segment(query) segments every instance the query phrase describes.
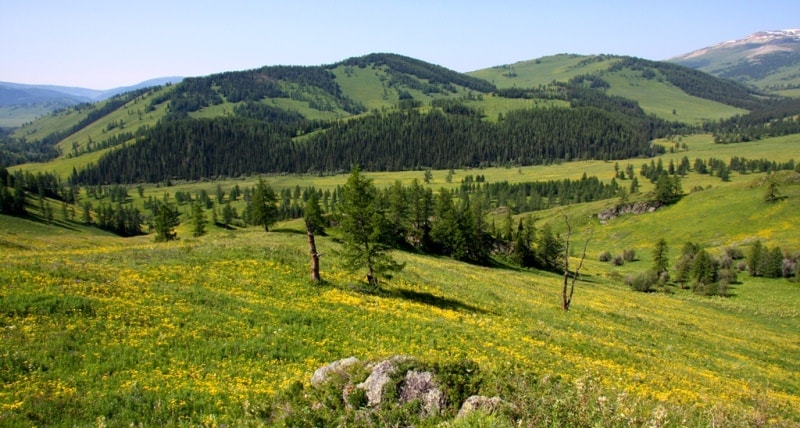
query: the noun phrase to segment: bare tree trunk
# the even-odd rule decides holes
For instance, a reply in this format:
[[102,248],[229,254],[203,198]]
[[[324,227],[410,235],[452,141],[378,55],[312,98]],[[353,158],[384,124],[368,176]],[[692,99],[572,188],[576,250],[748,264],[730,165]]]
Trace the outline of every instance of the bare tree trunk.
[[573,297],[576,280],[586,256],[586,251],[592,235],[591,232],[584,243],[583,250],[579,264],[572,278],[571,284],[568,280],[569,276],[569,242],[571,234],[571,227],[568,216],[564,215],[566,226],[567,224],[567,233],[565,245],[564,259],[564,280],[562,290],[562,309],[568,311]]
[[571,226],[569,222],[569,218],[564,214],[565,221],[567,228],[567,230],[564,247],[564,277],[562,291],[562,308],[564,311],[568,311],[572,298],[572,292],[570,292],[568,297],[569,262],[569,246],[571,234]]
[[315,237],[310,225],[308,222],[306,222],[307,234],[311,258],[311,280],[316,283],[320,283],[321,279],[319,271],[319,259],[320,255],[317,251],[315,241]]

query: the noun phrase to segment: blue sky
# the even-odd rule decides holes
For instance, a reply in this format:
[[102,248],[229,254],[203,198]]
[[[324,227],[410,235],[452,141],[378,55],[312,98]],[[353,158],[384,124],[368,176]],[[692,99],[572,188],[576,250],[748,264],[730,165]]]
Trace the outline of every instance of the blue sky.
[[759,30],[776,30],[800,27],[800,1],[723,1],[588,1],[566,0],[534,1],[373,1],[349,0],[339,1],[161,0],[113,1],[78,0],[3,0],[0,4],[0,81],[85,87],[103,89],[134,84],[151,78],[169,76],[194,76],[280,64],[303,65],[327,64],[377,51],[403,54],[463,72],[561,53],[630,55],[655,60],[666,59],[723,41],[741,38]]

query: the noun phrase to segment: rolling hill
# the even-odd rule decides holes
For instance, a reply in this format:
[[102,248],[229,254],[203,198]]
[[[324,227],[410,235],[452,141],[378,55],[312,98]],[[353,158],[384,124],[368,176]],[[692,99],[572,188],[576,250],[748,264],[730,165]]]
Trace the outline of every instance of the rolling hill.
[[43,116],[54,111],[78,104],[102,101],[115,95],[147,87],[179,82],[182,77],[165,77],[152,79],[134,85],[103,90],[98,90],[85,88],[50,85],[34,85],[6,82],[0,82],[0,128],[14,128]]
[[[800,421],[799,250],[800,172],[795,159],[800,142],[794,101],[775,101],[742,85],[678,65],[614,56],[557,56],[464,74],[396,54],[373,54],[319,67],[278,66],[185,79],[180,83],[143,88],[52,113],[2,138],[2,162],[19,164],[0,171],[0,247],[3,252],[0,294],[0,425],[7,426],[571,426],[796,426]],[[322,365],[351,356],[373,363],[394,355],[411,355],[422,361],[411,368],[430,370],[447,398],[439,412],[426,412],[419,401],[372,406],[358,385],[368,374],[359,367],[324,387],[313,387],[308,379]],[[346,259],[345,208],[354,206],[347,169],[354,163],[364,164],[362,210],[371,212],[369,243],[392,248],[389,256],[406,267],[372,287],[364,285],[364,264]],[[302,217],[317,200],[327,232],[316,236],[324,283],[309,282],[309,227]],[[472,393],[502,399],[499,409],[457,418],[460,400]],[[255,227],[257,201],[271,201],[264,182],[271,188],[277,223]],[[664,182],[678,193],[669,206],[652,204]],[[391,373],[386,395],[400,397],[408,379]],[[173,214],[177,241],[153,242]],[[570,278],[577,287],[569,311],[562,310],[564,287]],[[731,134],[722,145],[700,126]],[[665,270],[652,272],[661,256]]]
[[[590,76],[595,87],[602,88],[609,94],[636,101],[647,113],[656,115],[662,119],[693,124],[720,119],[744,113],[752,106],[755,93],[728,81],[713,78],[703,73],[690,73],[684,69],[671,67],[667,64],[635,58],[606,55],[587,56],[563,54],[475,71],[468,74],[491,82],[501,88],[521,88],[536,87],[557,82],[583,81],[586,76]],[[737,94],[729,99],[724,99],[727,94]]]
[[790,96],[800,96],[800,73],[797,68],[800,64],[800,28],[778,31],[764,31],[755,33],[741,39],[723,42],[685,54],[668,61],[694,68],[713,75],[734,80],[766,90]]
[[[609,131],[592,147],[555,152],[540,147],[541,154],[526,153],[520,149],[478,148],[488,142],[496,143],[500,132],[505,140],[525,141],[524,131],[505,119],[519,117],[513,111],[561,109],[570,113],[555,115],[565,128],[581,122],[575,117],[596,115],[590,109],[605,110],[607,130],[635,127],[650,130],[645,133],[626,131],[632,147],[642,147],[650,140],[711,120],[726,118],[756,108],[763,98],[737,84],[680,66],[626,57],[601,56],[583,57],[565,55],[464,74],[418,60],[393,54],[371,54],[320,67],[274,66],[184,79],[181,83],[125,93],[96,104],[65,109],[17,129],[13,137],[34,144],[56,148],[62,155],[42,167],[65,175],[92,165],[121,172],[121,159],[112,160],[104,154],[127,143],[121,152],[129,152],[137,140],[153,146],[145,151],[158,157],[158,140],[163,138],[170,121],[180,120],[187,131],[207,120],[217,136],[202,144],[225,145],[230,119],[239,118],[236,128],[249,127],[261,134],[258,141],[269,142],[271,149],[259,149],[261,155],[248,157],[250,164],[214,173],[238,175],[265,172],[345,171],[352,162],[372,163],[374,169],[394,169],[536,163],[575,158],[617,158],[624,150],[608,142]],[[467,153],[453,159],[396,153],[405,161],[394,162],[363,158],[365,148],[334,149],[333,153],[360,152],[362,157],[357,155],[311,163],[287,164],[285,160],[296,158],[293,153],[308,151],[301,159],[314,158],[320,153],[331,153],[329,139],[345,126],[354,128],[350,137],[372,134],[379,139],[413,141],[426,135],[443,135],[441,130],[468,129],[472,139],[461,146]],[[443,113],[440,121],[402,123],[397,113],[409,111]],[[146,180],[198,177],[164,170]],[[440,143],[429,141],[433,152],[454,153],[443,138]],[[562,141],[553,129],[540,134],[540,140]],[[186,145],[164,154],[187,156]],[[127,173],[112,180],[140,180],[144,178]],[[395,122],[390,129],[378,124],[382,116]],[[127,157],[125,164],[137,170],[127,153],[107,155]],[[102,179],[94,171],[83,178]],[[142,158],[137,164],[155,164]],[[266,160],[264,154],[282,162]],[[370,142],[359,136],[359,143]],[[374,126],[384,127],[378,134]]]

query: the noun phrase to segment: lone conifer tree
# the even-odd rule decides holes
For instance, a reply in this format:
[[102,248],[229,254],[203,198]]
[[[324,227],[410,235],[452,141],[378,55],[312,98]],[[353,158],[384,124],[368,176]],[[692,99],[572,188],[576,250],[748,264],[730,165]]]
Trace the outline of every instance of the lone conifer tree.
[[176,239],[177,235],[174,229],[180,224],[179,217],[179,212],[170,204],[162,202],[159,202],[154,220],[154,226],[156,233],[155,242],[161,242],[170,241]]
[[386,222],[383,211],[379,207],[379,201],[377,197],[377,190],[370,180],[363,176],[359,166],[354,166],[347,182],[342,189],[342,196],[340,208],[341,216],[340,225],[343,233],[344,257],[348,268],[354,271],[363,268],[367,269],[367,282],[372,288],[377,288],[379,276],[388,277],[389,273],[400,270],[404,267],[392,259],[389,254],[390,246],[386,244],[385,227]]
[[260,177],[252,196],[249,209],[249,221],[255,225],[263,226],[265,231],[269,231],[269,226],[273,224],[277,219],[278,215],[278,210],[276,204],[277,198],[271,186],[265,183]]
[[666,240],[662,237],[656,244],[652,254],[653,256],[653,270],[656,275],[660,275],[664,272],[668,271],[669,262],[668,257],[668,248]]
[[195,201],[192,207],[192,223],[193,229],[192,233],[193,237],[198,237],[204,235],[206,232],[206,225],[208,222],[204,211],[200,201]]

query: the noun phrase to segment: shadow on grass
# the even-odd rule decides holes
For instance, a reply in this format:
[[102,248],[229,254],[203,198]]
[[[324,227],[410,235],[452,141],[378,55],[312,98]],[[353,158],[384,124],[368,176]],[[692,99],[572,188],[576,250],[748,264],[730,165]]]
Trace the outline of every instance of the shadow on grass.
[[272,228],[269,232],[280,233],[291,234],[306,235],[306,231],[302,230],[287,228]]
[[355,283],[347,285],[337,284],[323,280],[321,283],[317,283],[320,290],[326,287],[331,287],[354,292],[362,294],[385,298],[406,300],[447,310],[485,314],[491,313],[490,311],[453,299],[442,296],[437,296],[427,292],[422,292],[408,289],[398,288],[394,289],[374,288],[363,282]]
[[398,298],[436,307],[441,309],[459,311],[465,311],[484,314],[489,313],[485,310],[480,308],[460,301],[455,299],[451,299],[443,296],[437,296],[427,292],[422,292],[406,289],[394,289],[385,292],[386,296]]

